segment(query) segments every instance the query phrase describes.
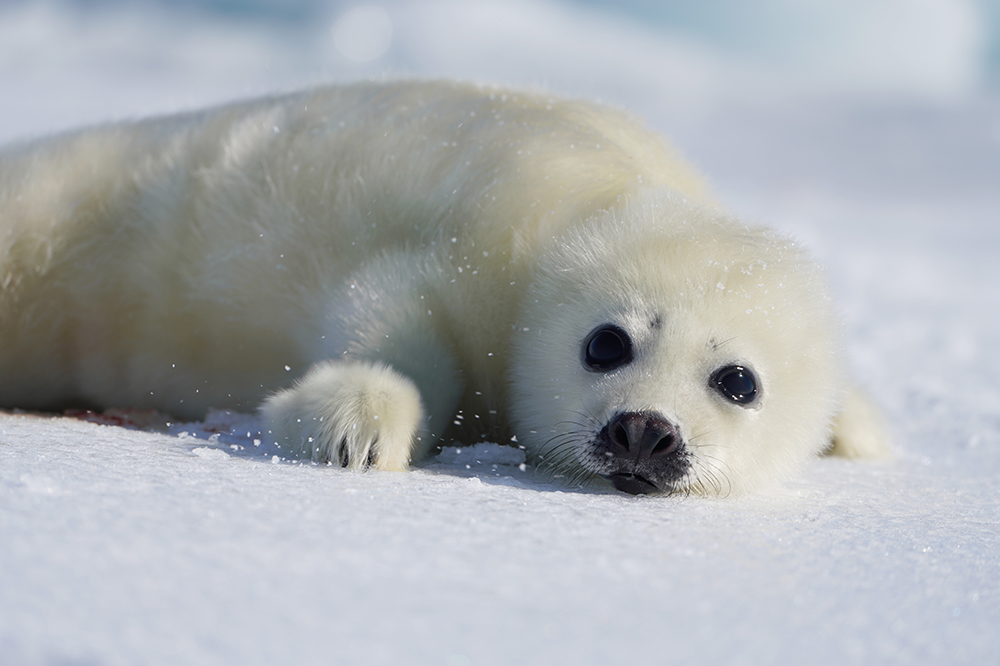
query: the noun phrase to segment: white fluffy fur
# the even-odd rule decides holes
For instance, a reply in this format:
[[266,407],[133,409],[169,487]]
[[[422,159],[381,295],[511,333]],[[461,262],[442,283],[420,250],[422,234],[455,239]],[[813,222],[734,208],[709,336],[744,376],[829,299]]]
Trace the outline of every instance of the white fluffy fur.
[[[72,405],[152,407],[186,418],[202,416],[208,406],[261,410],[274,437],[292,453],[360,468],[402,469],[438,442],[517,439],[538,460],[580,477],[600,471],[586,448],[609,418],[623,411],[655,411],[679,427],[691,462],[689,473],[663,490],[721,493],[757,488],[785,476],[807,458],[828,448],[852,456],[878,456],[889,450],[876,413],[846,382],[840,367],[837,330],[820,273],[798,247],[773,231],[739,224],[713,209],[700,178],[655,134],[623,112],[588,103],[461,84],[407,82],[326,88],[169,118],[114,125],[7,149],[0,159],[0,406],[49,409]],[[588,372],[581,365],[581,343],[592,328],[612,321],[633,336],[634,362],[609,374]],[[709,386],[709,375],[726,362],[752,366],[764,388],[750,408],[729,403]]]
[[404,470],[408,466],[415,433],[420,431],[422,410],[419,392],[410,380],[382,364],[350,362],[327,362],[318,364],[292,389],[279,392],[264,404],[262,412],[265,419],[294,453],[317,460],[339,461],[346,468],[361,469],[370,464],[384,470]]

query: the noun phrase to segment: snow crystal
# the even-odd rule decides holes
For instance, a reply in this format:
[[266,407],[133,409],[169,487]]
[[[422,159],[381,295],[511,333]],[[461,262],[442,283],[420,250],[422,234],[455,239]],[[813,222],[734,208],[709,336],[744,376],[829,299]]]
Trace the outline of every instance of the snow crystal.
[[214,459],[216,460],[227,459],[230,457],[226,452],[216,448],[206,447],[193,448],[192,453],[197,456],[204,459]]

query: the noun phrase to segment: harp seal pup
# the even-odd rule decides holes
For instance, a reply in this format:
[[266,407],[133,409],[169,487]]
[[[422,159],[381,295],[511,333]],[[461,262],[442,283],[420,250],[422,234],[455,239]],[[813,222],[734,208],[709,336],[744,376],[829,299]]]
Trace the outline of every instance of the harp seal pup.
[[850,386],[842,369],[837,325],[821,273],[801,248],[780,233],[734,220],[714,207],[701,180],[658,135],[622,111],[582,101],[452,82],[365,82],[231,104],[207,111],[100,127],[7,148],[0,160],[0,406],[47,410],[73,406],[153,408],[190,420],[202,417],[208,407],[260,410],[265,429],[289,454],[355,469],[403,470],[442,442],[517,441],[535,462],[577,479],[601,477],[628,493],[738,493],[771,485],[820,452],[875,458],[889,451],[876,411]]

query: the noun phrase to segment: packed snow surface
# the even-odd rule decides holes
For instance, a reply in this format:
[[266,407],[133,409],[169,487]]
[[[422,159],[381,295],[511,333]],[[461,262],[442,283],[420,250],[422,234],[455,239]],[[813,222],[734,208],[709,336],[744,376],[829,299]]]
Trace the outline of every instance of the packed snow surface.
[[[910,60],[857,51],[870,42],[848,35],[857,70],[782,67],[774,52],[738,57],[726,48],[597,2],[395,2],[379,15],[385,53],[344,58],[330,35],[354,5],[334,5],[315,31],[319,2],[300,1],[291,19],[196,4],[44,3],[0,7],[0,142],[87,123],[183,108],[268,90],[389,72],[470,77],[603,98],[639,112],[666,132],[709,174],[725,204],[748,220],[768,222],[805,240],[827,268],[845,318],[845,344],[856,375],[883,407],[896,439],[897,459],[880,464],[818,459],[796,480],[768,494],[742,498],[630,497],[605,488],[576,487],[534,472],[516,448],[486,443],[447,449],[409,473],[364,473],[285,459],[261,442],[254,416],[213,411],[202,423],[173,423],[164,415],[123,411],[74,415],[0,414],[0,665],[268,664],[987,664],[1000,656],[1000,204],[1000,101],[976,80],[978,39],[969,3],[929,1],[907,17],[918,35],[936,29],[937,64],[947,70],[896,72]],[[909,39],[892,19],[892,0],[862,3],[899,32],[898,49]]]
[[518,450],[491,444],[449,450],[412,473],[351,474],[332,467],[290,463],[254,446],[245,418],[220,437],[212,423],[169,436],[68,419],[15,415],[0,419],[2,653],[6,663],[96,664],[421,663],[448,664],[748,663],[986,663],[996,652],[998,523],[996,457],[954,442],[940,459],[908,455],[893,463],[865,465],[835,460],[814,462],[800,481],[771,496],[722,500],[632,497],[609,491],[564,488],[521,467]]

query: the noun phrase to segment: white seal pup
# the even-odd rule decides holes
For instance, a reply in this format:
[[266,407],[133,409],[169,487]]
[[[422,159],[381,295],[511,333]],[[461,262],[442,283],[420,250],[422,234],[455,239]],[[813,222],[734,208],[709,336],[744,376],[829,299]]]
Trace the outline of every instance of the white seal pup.
[[330,87],[171,117],[97,128],[5,149],[0,161],[0,406],[47,410],[75,406],[154,408],[184,418],[200,418],[208,407],[261,410],[266,429],[290,454],[359,469],[402,470],[440,443],[516,440],[534,461],[576,478],[602,477],[629,493],[746,491],[768,485],[822,451],[876,457],[888,451],[876,412],[849,387],[840,364],[837,327],[820,272],[798,246],[777,233],[731,220],[713,207],[698,176],[657,135],[623,112],[595,104],[447,82],[397,82]]

